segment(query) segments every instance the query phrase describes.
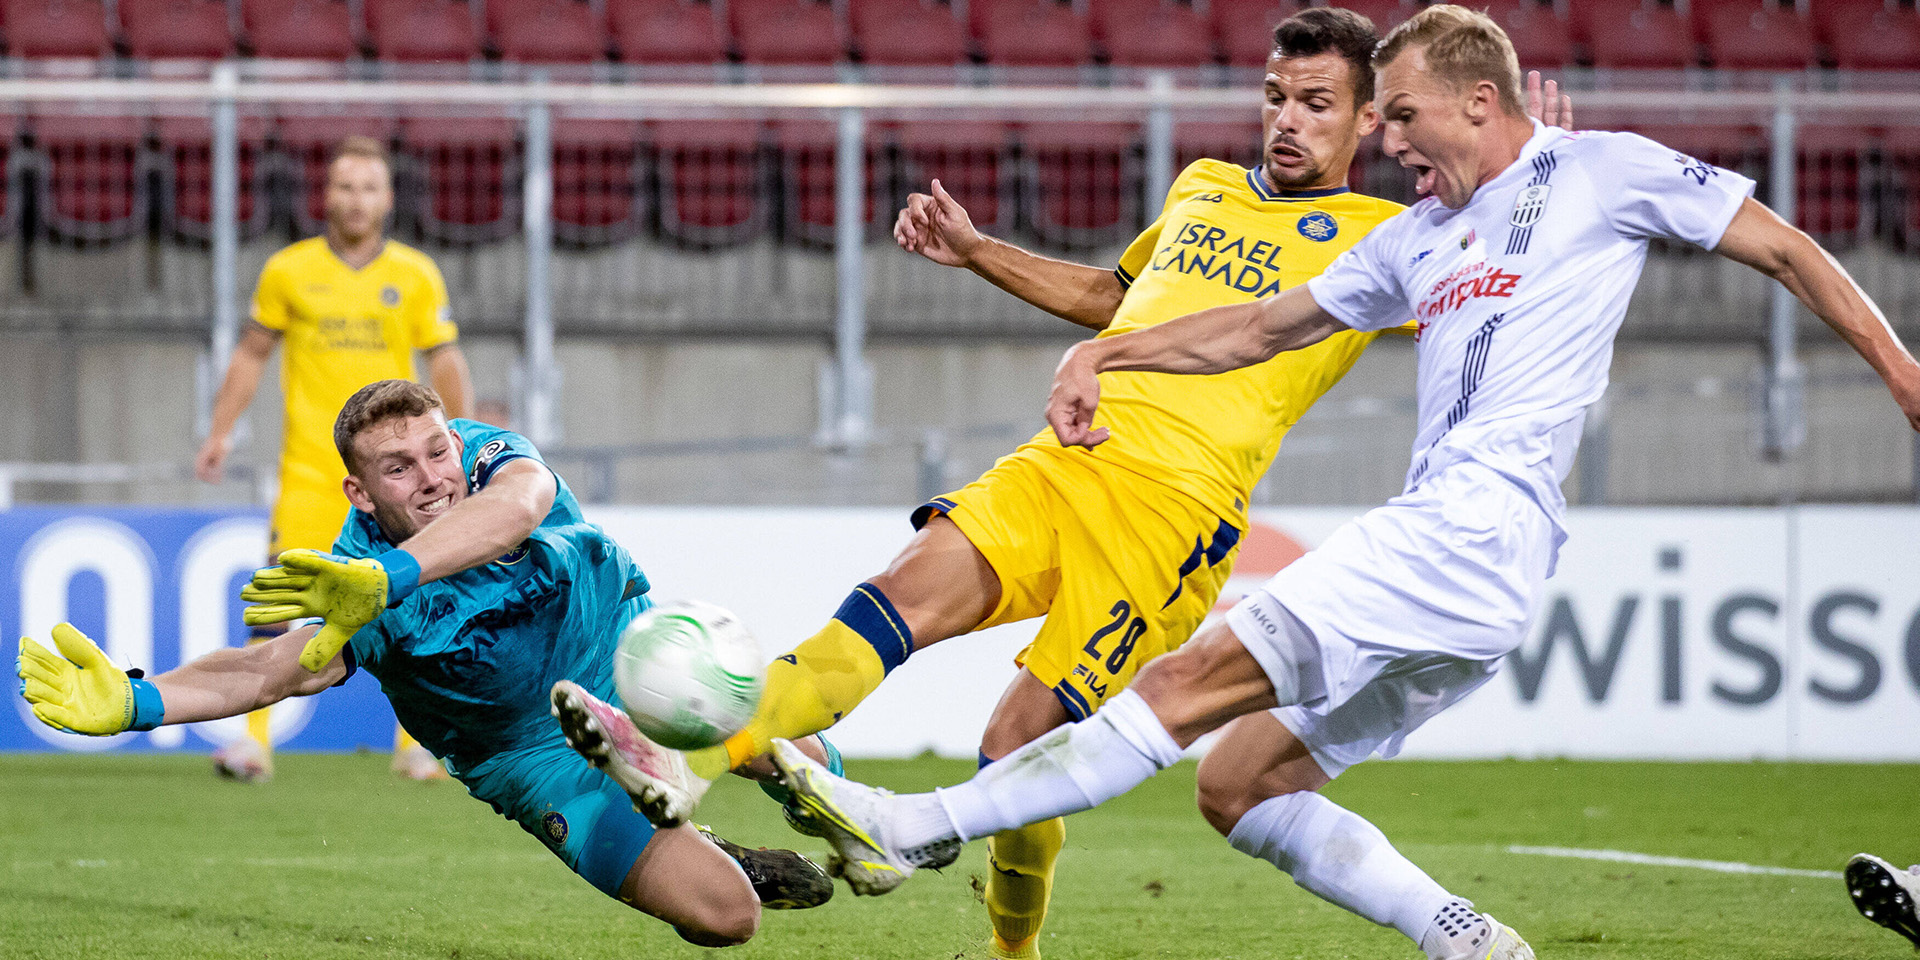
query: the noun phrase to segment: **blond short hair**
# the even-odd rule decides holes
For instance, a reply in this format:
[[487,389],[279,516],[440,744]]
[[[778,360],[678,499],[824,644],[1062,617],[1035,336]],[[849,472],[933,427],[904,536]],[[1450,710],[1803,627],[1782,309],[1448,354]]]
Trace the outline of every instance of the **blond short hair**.
[[356,157],[377,160],[391,168],[391,164],[386,147],[381,141],[371,136],[359,135],[352,135],[344,138],[336,144],[329,159],[329,165],[345,157]]
[[388,379],[369,384],[352,395],[344,405],[334,424],[333,438],[340,456],[350,472],[356,471],[353,443],[358,435],[375,425],[388,420],[414,418],[444,408],[441,398],[432,388],[410,380]]
[[1424,48],[1426,65],[1441,81],[1463,90],[1483,81],[1495,84],[1501,108],[1513,116],[1524,116],[1519,65],[1514,49],[1503,29],[1485,14],[1456,5],[1444,4],[1427,7],[1389,32],[1372,55],[1372,66],[1381,71],[1412,47]]

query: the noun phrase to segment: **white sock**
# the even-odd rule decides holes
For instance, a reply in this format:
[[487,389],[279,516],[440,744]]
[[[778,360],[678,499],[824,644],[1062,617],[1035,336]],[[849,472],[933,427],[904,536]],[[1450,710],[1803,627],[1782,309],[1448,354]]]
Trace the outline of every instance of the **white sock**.
[[1442,910],[1456,899],[1396,850],[1375,825],[1314,792],[1304,791],[1268,799],[1243,815],[1229,835],[1229,843],[1239,851],[1271,863],[1291,876],[1300,887],[1380,925],[1394,927],[1427,950],[1426,936]]
[[1182,758],[1182,750],[1141,697],[1131,690],[1116,695],[1085,721],[1063,725],[980,770],[973,779],[930,795],[944,810],[947,823],[935,834],[925,796],[902,797],[895,821],[898,844],[911,847],[951,837],[970,840],[1091,808],[1127,791]]

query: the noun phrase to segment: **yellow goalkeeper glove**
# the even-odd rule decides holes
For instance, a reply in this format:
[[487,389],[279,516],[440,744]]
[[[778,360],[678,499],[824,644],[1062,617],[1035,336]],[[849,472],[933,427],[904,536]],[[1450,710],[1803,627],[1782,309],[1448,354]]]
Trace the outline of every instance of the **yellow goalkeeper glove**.
[[326,622],[304,647],[298,662],[314,674],[326,667],[361,627],[377,619],[386,608],[397,603],[418,587],[419,565],[405,550],[391,550],[377,558],[353,559],[297,548],[281,554],[278,565],[258,570],[239,596],[250,603],[243,613],[244,623],[255,626],[283,622],[303,617],[321,617]]
[[158,690],[136,672],[128,673],[116,668],[98,646],[70,623],[60,623],[53,628],[52,637],[57,653],[28,638],[21,638],[17,666],[22,693],[38,720],[63,731],[100,736],[112,735],[128,730],[152,730],[164,721],[164,708]]

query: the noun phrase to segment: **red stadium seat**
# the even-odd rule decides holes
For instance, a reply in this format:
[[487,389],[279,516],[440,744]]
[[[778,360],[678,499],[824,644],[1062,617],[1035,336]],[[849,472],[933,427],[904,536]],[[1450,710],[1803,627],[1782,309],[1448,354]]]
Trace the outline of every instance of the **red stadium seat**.
[[1920,13],[1909,7],[1890,8],[1877,0],[1825,0],[1815,5],[1815,16],[1836,67],[1847,70],[1920,70]]
[[[783,233],[788,239],[819,246],[833,245],[837,218],[836,164],[837,126],[829,121],[780,121],[773,126],[773,140],[780,157]],[[864,206],[863,224],[875,223],[876,201],[882,186],[876,174],[879,137],[872,126],[867,128],[865,165],[868,188]]]
[[245,0],[242,5],[242,15],[247,36],[255,54],[259,57],[339,61],[352,58],[357,52],[350,11],[345,0]]
[[553,213],[555,236],[562,243],[579,246],[622,241],[637,234],[646,221],[648,212],[641,144],[643,129],[639,121],[608,119],[555,118],[553,126]]
[[227,7],[223,0],[118,0],[117,7],[128,52],[138,59],[192,59],[215,60],[233,53]]
[[759,124],[747,121],[679,120],[653,123],[650,131],[660,191],[658,206],[662,234],[687,246],[709,248],[741,243],[759,234],[767,223]]
[[1136,226],[1141,184],[1135,150],[1138,132],[1133,124],[1068,122],[1028,126],[1022,134],[1025,179],[1024,214],[1027,224],[1044,243],[1065,248],[1086,248],[1122,241]]
[[1845,246],[1859,237],[1863,225],[1864,193],[1871,189],[1870,179],[1862,176],[1863,165],[1877,142],[1872,130],[1864,127],[1809,124],[1798,129],[1796,225],[1831,247]]
[[890,65],[944,66],[964,63],[967,58],[966,30],[948,5],[920,0],[860,0],[851,6],[849,20],[854,46],[864,63]]
[[302,234],[318,234],[326,229],[325,202],[329,161],[337,144],[348,135],[370,136],[384,144],[392,140],[395,121],[388,115],[315,111],[308,113],[283,113],[279,120],[277,140],[295,175],[296,189],[293,211],[295,225]]
[[[170,116],[156,119],[155,130],[162,158],[163,195],[161,213],[174,234],[202,241],[212,236],[212,122],[205,116]],[[268,165],[260,162],[261,146],[266,142],[270,124],[265,116],[243,113],[239,118],[238,140],[239,146],[238,222],[243,236],[258,236],[267,226],[266,176]]]
[[1715,4],[1707,13],[1704,31],[1709,57],[1716,67],[1723,69],[1802,70],[1818,65],[1811,22],[1792,10],[1772,3],[1748,2]]
[[604,59],[608,46],[608,34],[603,22],[592,6],[584,0],[490,0],[485,9],[494,48],[505,61],[524,63],[593,63]]
[[1377,32],[1382,36],[1418,11],[1419,7],[1411,3],[1400,0],[1336,0],[1322,5],[1348,9],[1366,16],[1373,24]]
[[1275,26],[1301,9],[1293,0],[1211,0],[1210,9],[1217,46],[1229,65],[1255,67],[1264,65],[1273,50],[1273,35]]
[[1591,5],[1574,7],[1595,67],[1608,68],[1649,69],[1679,69],[1697,64],[1698,56],[1690,24],[1672,8],[1629,0],[1595,0]]
[[137,234],[145,225],[149,199],[141,154],[148,122],[141,116],[37,116],[32,122],[34,141],[45,162],[39,182],[39,219],[54,236],[83,243],[119,241]]
[[99,0],[6,0],[4,6],[9,52],[17,58],[90,58],[111,56],[112,47],[103,5]]
[[1182,122],[1174,127],[1174,147],[1176,163],[1182,169],[1199,159],[1207,158],[1221,160],[1251,168],[1261,164],[1264,154],[1264,131],[1261,123],[1257,117],[1244,121]]
[[403,118],[400,125],[400,144],[420,177],[421,201],[414,212],[423,234],[445,243],[468,244],[499,240],[518,231],[522,170],[516,124],[512,119],[496,116],[456,117],[420,115]]
[[378,3],[368,2],[367,9],[369,33],[376,58],[385,61],[403,63],[465,63],[479,56],[480,49],[470,9],[459,0],[384,0]]
[[8,171],[4,176],[0,176],[0,236],[13,236],[18,228],[20,216],[20,203],[14,192],[18,183],[11,164],[22,124],[19,117],[10,113],[0,113],[0,171]]
[[726,60],[726,42],[713,8],[705,3],[688,0],[608,0],[607,11],[615,46],[624,62],[638,64],[711,64]]
[[1904,248],[1910,251],[1920,248],[1920,127],[1910,126],[1889,127],[1883,134],[1883,149],[1888,163],[1890,196],[1888,200],[1893,227]]
[[1109,61],[1118,66],[1149,67],[1192,67],[1210,64],[1215,61],[1211,27],[1207,20],[1182,0],[1094,0],[1091,17],[1094,35],[1101,41]]
[[1768,149],[1767,133],[1761,127],[1732,124],[1693,124],[1689,125],[1668,125],[1635,126],[1633,131],[1691,157],[1751,176],[1763,173]]
[[895,202],[903,204],[908,192],[930,192],[932,180],[939,179],[943,188],[965,208],[976,227],[990,231],[1011,225],[1013,207],[1010,195],[1014,180],[1006,173],[1009,155],[1007,126],[993,121],[920,121],[902,122],[893,133],[900,161],[898,173],[900,185]]
[[770,65],[827,65],[843,59],[845,48],[832,4],[818,0],[730,0],[727,7],[737,51],[746,63]]
[[1522,69],[1546,68],[1550,69],[1570,66],[1575,62],[1574,49],[1569,26],[1552,7],[1530,0],[1497,0],[1486,8],[1486,12],[1505,30],[1514,46]]
[[989,63],[1010,66],[1079,66],[1092,60],[1091,32],[1088,22],[1071,5],[1047,0],[975,0],[970,8],[980,51]]

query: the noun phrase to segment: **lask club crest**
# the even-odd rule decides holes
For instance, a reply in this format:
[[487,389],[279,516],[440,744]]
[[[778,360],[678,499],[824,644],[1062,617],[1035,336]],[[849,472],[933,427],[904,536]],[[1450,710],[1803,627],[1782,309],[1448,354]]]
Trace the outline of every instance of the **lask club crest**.
[[1529,185],[1520,192],[1510,218],[1510,224],[1516,227],[1530,227],[1541,219],[1551,190],[1550,186],[1545,184]]

